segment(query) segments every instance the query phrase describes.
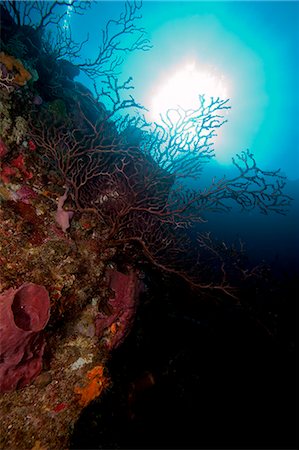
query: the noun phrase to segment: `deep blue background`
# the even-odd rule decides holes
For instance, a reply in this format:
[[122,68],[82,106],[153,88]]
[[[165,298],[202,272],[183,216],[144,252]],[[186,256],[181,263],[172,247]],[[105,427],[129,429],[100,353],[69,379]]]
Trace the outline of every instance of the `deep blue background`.
[[[160,82],[172,75],[177,68],[191,60],[213,68],[226,78],[232,109],[228,116],[229,121],[220,131],[215,143],[216,159],[204,172],[202,181],[208,184],[214,175],[221,177],[231,171],[231,157],[248,147],[253,152],[260,167],[266,170],[279,169],[288,177],[287,190],[295,199],[287,216],[270,215],[265,217],[255,212],[240,214],[236,211],[227,215],[208,215],[209,224],[201,229],[211,229],[219,239],[233,240],[239,237],[246,241],[249,253],[253,259],[264,259],[269,262],[278,261],[288,265],[294,264],[298,253],[298,229],[299,158],[298,119],[299,91],[298,87],[299,73],[298,69],[299,55],[299,4],[295,2],[151,2],[145,1],[141,10],[142,16],[140,23],[147,31],[153,47],[149,52],[126,53],[120,76],[122,80],[132,75],[136,99],[150,109],[152,96],[158,91]],[[96,54],[100,37],[100,31],[108,19],[117,18],[123,9],[124,2],[95,2],[91,10],[83,17],[70,17],[75,39],[80,40],[89,32],[90,40],[84,51],[83,57],[91,57]],[[89,83],[82,75],[79,80]]]

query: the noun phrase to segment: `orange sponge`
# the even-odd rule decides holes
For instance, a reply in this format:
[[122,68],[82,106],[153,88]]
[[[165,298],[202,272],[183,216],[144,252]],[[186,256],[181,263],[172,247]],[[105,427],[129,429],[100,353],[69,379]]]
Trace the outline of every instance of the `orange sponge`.
[[30,73],[24,68],[23,64],[19,60],[12,56],[8,55],[3,52],[0,52],[0,62],[5,65],[6,69],[10,72],[10,71],[14,72],[14,83],[20,86],[24,86],[32,77]]
[[96,366],[86,374],[89,381],[87,385],[83,387],[76,386],[74,390],[75,393],[80,395],[81,397],[79,401],[80,405],[84,407],[88,405],[90,402],[101,394],[103,390],[108,384],[108,378],[104,377],[103,372],[104,371],[103,366]]

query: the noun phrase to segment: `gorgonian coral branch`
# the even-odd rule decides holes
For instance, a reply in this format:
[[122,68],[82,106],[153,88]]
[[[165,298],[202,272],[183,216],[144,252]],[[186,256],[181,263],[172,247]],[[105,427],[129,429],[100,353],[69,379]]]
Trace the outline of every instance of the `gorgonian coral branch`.
[[[252,153],[247,150],[233,158],[233,163],[239,173],[235,177],[228,179],[225,177],[217,181],[214,179],[209,187],[200,192],[192,191],[188,194],[191,199],[189,203],[195,203],[192,207],[200,211],[230,211],[234,203],[239,205],[243,211],[248,211],[254,209],[258,209],[261,213],[266,214],[270,212],[275,212],[281,214],[286,214],[291,201],[291,197],[283,192],[286,182],[286,177],[280,174],[280,170],[270,171],[264,171],[258,167]],[[179,201],[183,202],[185,198],[180,198]]]
[[[212,244],[210,238],[202,236],[193,242],[188,231],[196,223],[202,222],[205,211],[229,211],[234,203],[246,210],[257,208],[264,213],[271,211],[283,213],[291,200],[283,191],[285,181],[278,171],[263,171],[258,167],[252,154],[248,151],[240,154],[232,161],[238,173],[231,179],[213,180],[210,186],[202,190],[190,190],[179,181],[183,178],[199,176],[203,163],[210,160],[213,155],[212,140],[216,129],[224,123],[225,119],[219,111],[228,109],[227,101],[211,99],[208,103],[202,96],[199,109],[195,111],[178,110],[178,120],[174,123],[169,112],[163,120],[164,127],[156,125],[152,137],[143,118],[126,118],[112,122],[105,110],[98,105],[100,119],[94,121],[88,117],[79,104],[72,117],[62,123],[44,119],[42,115],[32,124],[33,138],[40,149],[45,162],[55,168],[65,182],[74,210],[94,213],[105,230],[103,234],[107,246],[135,244],[149,261],[164,271],[178,275],[194,287],[210,290],[216,288],[229,295],[234,295],[230,280],[227,258],[223,257],[221,251]],[[197,132],[193,141],[187,133]]]
[[144,152],[151,155],[158,164],[164,169],[171,173],[175,174],[176,178],[189,177],[198,177],[202,171],[203,165],[215,156],[213,146],[213,140],[216,135],[216,130],[222,126],[227,120],[224,117],[223,112],[229,109],[228,100],[220,100],[220,98],[213,98],[207,99],[203,96],[199,96],[199,106],[195,109],[185,109],[179,106],[175,109],[170,109],[163,115],[161,115],[161,123],[148,124],[144,123],[143,127],[148,126],[148,133],[144,135],[142,146]]
[[[145,29],[136,25],[136,21],[142,17],[139,13],[142,5],[141,2],[134,1],[125,3],[124,11],[120,15],[118,19],[110,19],[102,31],[102,38],[97,55],[93,60],[87,60],[77,66],[88,75],[92,79],[96,81],[103,76],[116,75],[116,69],[122,64],[123,60],[121,54],[125,54],[137,50],[141,50],[145,51],[151,48],[149,41],[146,37]],[[128,41],[127,37],[134,38]]]

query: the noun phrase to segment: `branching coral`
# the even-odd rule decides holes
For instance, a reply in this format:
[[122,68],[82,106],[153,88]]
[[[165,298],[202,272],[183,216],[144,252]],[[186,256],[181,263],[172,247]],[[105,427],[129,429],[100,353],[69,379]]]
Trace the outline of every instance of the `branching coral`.
[[[204,189],[193,190],[183,184],[184,178],[200,176],[203,165],[213,157],[210,140],[214,137],[216,129],[224,123],[223,117],[218,115],[218,110],[227,109],[226,101],[212,100],[207,103],[201,98],[200,108],[194,112],[199,123],[194,126],[198,137],[187,143],[185,133],[188,126],[190,111],[181,117],[181,123],[165,122],[164,129],[145,130],[143,122],[124,122],[123,126],[116,125],[109,120],[91,120],[78,103],[76,116],[67,122],[56,123],[46,111],[32,121],[32,139],[37,143],[37,151],[41,151],[43,160],[47,166],[51,166],[68,188],[69,198],[75,211],[93,213],[105,232],[105,244],[110,247],[133,245],[153,264],[160,269],[179,276],[196,288],[208,291],[215,288],[231,296],[232,289],[227,278],[226,265],[217,266],[218,277],[210,279],[210,272],[202,258],[202,250],[191,242],[189,230],[196,224],[204,222],[204,212],[209,211],[230,211],[232,203],[236,204],[243,210],[259,209],[264,214],[270,212],[285,213],[291,199],[284,193],[285,179],[278,171],[264,171],[258,167],[253,155],[249,151],[241,153],[233,162],[236,174],[233,178],[213,179],[211,185]],[[129,126],[133,127],[143,135],[139,142],[132,141]],[[206,250],[209,255],[212,247],[206,245]],[[205,128],[209,128],[209,134],[204,133]]]

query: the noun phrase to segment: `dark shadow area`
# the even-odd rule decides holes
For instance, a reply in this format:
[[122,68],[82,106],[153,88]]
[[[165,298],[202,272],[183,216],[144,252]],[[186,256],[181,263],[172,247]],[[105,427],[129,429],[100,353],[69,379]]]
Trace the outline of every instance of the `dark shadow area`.
[[296,376],[294,343],[295,297],[291,299],[285,310],[280,307],[278,325],[280,338],[271,336],[250,313],[246,307],[225,302],[216,304],[187,292],[185,286],[152,277],[148,284],[149,288],[142,298],[134,328],[125,342],[112,356],[109,366],[112,383],[111,388],[85,410],[76,425],[72,440],[71,449],[108,448],[235,448],[284,449],[296,447],[295,423],[296,419],[295,408]]

